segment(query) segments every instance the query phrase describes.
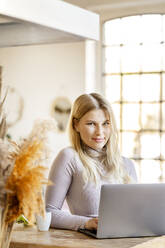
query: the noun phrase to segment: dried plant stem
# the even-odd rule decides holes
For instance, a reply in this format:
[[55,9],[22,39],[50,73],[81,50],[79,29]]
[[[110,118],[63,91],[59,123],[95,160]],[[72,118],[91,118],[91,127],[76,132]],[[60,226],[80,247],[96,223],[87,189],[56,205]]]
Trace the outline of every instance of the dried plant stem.
[[1,206],[0,211],[0,221],[1,227],[0,225],[1,230],[0,235],[0,248],[8,248],[10,244],[11,235],[14,223],[14,222],[9,223],[5,221],[7,220],[6,219],[8,211],[8,203],[3,209]]
[[10,223],[5,223],[4,227],[3,228],[3,236],[0,238],[2,238],[1,242],[0,246],[1,244],[0,248],[8,248],[10,244],[11,235],[14,223],[14,222]]
[[[0,206],[0,238],[1,238],[1,234],[2,226],[2,222],[3,210],[2,206]],[[1,240],[2,239],[0,239],[0,240]]]
[[14,223],[15,222],[10,222],[12,223],[5,223],[4,230],[4,234],[5,234],[2,239],[2,243],[0,248],[8,248],[10,244],[11,235]]

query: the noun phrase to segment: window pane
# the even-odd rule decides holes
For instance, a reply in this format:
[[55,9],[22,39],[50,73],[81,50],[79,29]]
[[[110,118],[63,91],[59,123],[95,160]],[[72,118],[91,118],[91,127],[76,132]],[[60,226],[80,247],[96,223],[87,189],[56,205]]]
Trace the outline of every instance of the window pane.
[[[105,81],[106,97],[113,103],[114,113],[116,117],[118,127],[120,131],[120,142],[122,154],[128,157],[134,157],[138,165],[138,170],[140,173],[141,161],[144,173],[146,169],[146,175],[143,173],[142,174],[144,180],[157,181],[160,176],[160,165],[165,162],[160,161],[160,153],[165,160],[165,154],[164,150],[165,144],[165,73],[161,72],[165,70],[165,15],[155,14],[139,15],[120,18],[108,22],[104,30],[107,34],[105,36],[106,42],[111,46],[105,50],[107,60],[105,64],[106,72],[110,74]],[[111,76],[117,73],[118,76]],[[160,129],[160,128],[163,128],[163,134]],[[162,115],[162,123],[160,120]]]
[[163,182],[165,182],[165,162],[163,162],[162,164],[163,174],[162,172],[163,176]]
[[122,119],[123,129],[126,130],[138,130],[139,128],[139,105],[137,104],[123,104],[123,112]]
[[[113,45],[113,44],[117,45],[121,44],[121,37],[122,39],[121,32],[121,20],[119,17],[118,19],[112,20],[105,23],[104,26],[105,33],[104,34],[104,44],[109,45]],[[117,29],[117,33],[116,31]]]
[[[165,44],[163,45],[162,46],[162,62],[163,66],[162,64],[163,69],[162,67],[163,71],[165,71]],[[165,26],[164,29],[165,30]],[[165,31],[163,32],[165,33]],[[165,41],[164,40],[164,42],[165,42]]]
[[124,101],[140,101],[140,79],[139,75],[130,75],[126,76],[123,76],[123,94],[122,96]]
[[165,158],[165,133],[163,133],[161,139],[161,150],[162,154],[161,154],[164,160]]
[[158,74],[144,74],[146,75],[141,75],[141,100],[144,101],[159,101],[160,99],[160,75]]
[[120,76],[107,76],[105,79],[105,85],[106,93],[106,97],[111,103],[116,101],[120,101]]
[[121,50],[121,66],[122,72],[136,72],[140,71],[140,60],[141,62],[139,47],[138,45],[136,46],[123,46]]
[[141,163],[141,182],[149,183],[150,182],[159,182],[159,178],[161,174],[160,167],[160,162],[152,160],[142,160]]
[[141,134],[141,156],[144,158],[159,158],[160,154],[160,137],[158,133],[145,133]]
[[161,15],[143,15],[142,18],[141,33],[142,31],[142,42],[149,42],[147,43],[156,42],[161,42],[162,40],[162,31],[161,29],[162,25],[161,20],[162,22]]
[[163,47],[162,44],[155,45],[151,45],[147,44],[148,45],[144,45],[139,49],[139,53],[141,53],[141,67],[142,71],[147,72],[154,71],[158,71],[162,70],[162,52]]
[[120,64],[121,48],[119,47],[109,47],[105,49],[105,73],[115,73],[120,72]]
[[141,175],[140,174],[141,172],[140,167],[141,169],[140,165],[140,161],[138,160],[133,160],[133,163],[135,167],[136,173],[137,174],[138,182],[140,182]]
[[132,16],[130,22],[130,17],[125,17],[121,19],[121,23],[122,29],[121,27],[122,37],[122,44],[139,43],[141,42],[141,16]]
[[165,73],[163,73],[163,90],[162,95],[164,102],[165,100]]
[[120,128],[120,104],[112,104],[113,114],[114,112],[115,118],[117,125],[118,131]]
[[160,117],[159,119],[160,109],[160,105],[158,104],[142,104],[142,128],[145,129],[159,129]]
[[163,130],[165,130],[165,103],[163,103],[162,106],[162,110],[163,124]]
[[137,148],[136,150],[137,145],[136,138],[137,134],[133,132],[123,132],[122,135],[122,154],[127,157],[133,157],[138,154],[134,154],[137,153]]

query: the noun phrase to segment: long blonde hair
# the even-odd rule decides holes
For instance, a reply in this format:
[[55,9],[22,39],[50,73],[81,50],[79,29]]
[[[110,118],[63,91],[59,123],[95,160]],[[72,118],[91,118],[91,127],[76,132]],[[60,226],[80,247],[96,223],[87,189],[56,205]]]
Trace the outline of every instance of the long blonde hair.
[[110,120],[110,137],[105,147],[106,155],[105,161],[107,176],[109,180],[113,177],[121,183],[130,183],[132,180],[130,176],[127,173],[123,165],[122,158],[118,146],[118,133],[114,116],[112,109],[108,101],[100,95],[96,93],[89,94],[84,94],[78,97],[74,103],[72,109],[69,124],[69,132],[70,140],[71,144],[78,153],[84,167],[83,173],[83,177],[86,182],[91,181],[98,185],[100,179],[101,173],[98,163],[87,154],[82,147],[82,143],[79,132],[77,132],[74,126],[75,120],[79,120],[88,112],[95,109],[101,109],[107,112],[109,116]]

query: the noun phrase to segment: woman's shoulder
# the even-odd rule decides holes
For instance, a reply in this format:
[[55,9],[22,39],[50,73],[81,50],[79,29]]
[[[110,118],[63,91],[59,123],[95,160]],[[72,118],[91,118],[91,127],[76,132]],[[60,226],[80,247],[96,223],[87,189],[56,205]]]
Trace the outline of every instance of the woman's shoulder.
[[133,165],[133,161],[130,159],[126,157],[122,156],[122,159],[124,163],[124,165],[129,167]]
[[74,159],[76,151],[75,152],[74,148],[70,147],[65,147],[67,148],[64,148],[60,151],[59,152],[55,158],[52,165],[51,169],[53,172],[51,173],[57,172],[58,170],[62,171],[63,170],[69,170],[71,169],[72,171],[75,166]]
[[77,153],[76,151],[73,147],[69,146],[64,148],[58,153],[57,158],[60,159],[70,161],[70,160],[75,159],[76,155],[77,157]]
[[126,157],[121,156],[123,157],[122,158],[124,166],[129,173],[132,169],[133,168],[134,170],[134,164],[132,160]]
[[135,166],[132,160],[126,157],[122,157],[124,165],[129,175],[135,179],[136,182],[137,180],[137,176]]
[[59,153],[56,158],[56,160],[57,160],[64,164],[64,163],[71,166],[73,168],[77,170],[78,168],[78,170],[82,170],[83,165],[82,164],[81,160],[78,153],[73,147],[69,146],[70,147],[63,148]]
[[76,151],[73,147],[69,146],[64,148],[58,153],[61,155],[65,156],[70,157],[74,156],[77,152]]

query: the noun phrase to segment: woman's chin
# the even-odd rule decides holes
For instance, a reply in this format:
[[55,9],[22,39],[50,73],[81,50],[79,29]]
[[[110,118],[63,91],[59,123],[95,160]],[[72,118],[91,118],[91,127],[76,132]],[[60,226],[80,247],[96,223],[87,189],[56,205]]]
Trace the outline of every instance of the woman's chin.
[[105,144],[95,144],[97,145],[93,145],[91,148],[95,150],[100,151],[103,149],[104,145]]

